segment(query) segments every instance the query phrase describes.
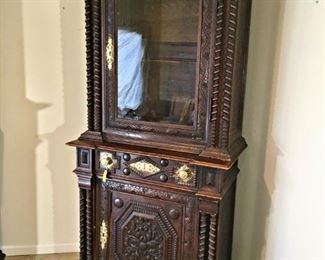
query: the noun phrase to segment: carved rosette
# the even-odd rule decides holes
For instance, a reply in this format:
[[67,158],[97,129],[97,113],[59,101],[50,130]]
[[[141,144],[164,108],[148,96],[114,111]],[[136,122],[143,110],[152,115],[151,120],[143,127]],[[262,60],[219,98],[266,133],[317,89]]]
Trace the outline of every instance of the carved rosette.
[[[142,259],[158,260],[162,259],[175,260],[177,257],[177,244],[178,239],[177,234],[173,226],[167,217],[166,213],[161,207],[149,204],[139,203],[141,202],[130,201],[129,205],[114,224],[112,236],[115,256],[116,259],[143,260]],[[166,257],[163,252],[167,253]]]
[[163,235],[160,229],[155,221],[151,219],[143,218],[145,217],[135,216],[125,227],[125,233],[123,237],[124,249],[124,255],[125,259],[133,260],[138,259],[138,260],[145,259],[151,260],[162,259],[163,255]]

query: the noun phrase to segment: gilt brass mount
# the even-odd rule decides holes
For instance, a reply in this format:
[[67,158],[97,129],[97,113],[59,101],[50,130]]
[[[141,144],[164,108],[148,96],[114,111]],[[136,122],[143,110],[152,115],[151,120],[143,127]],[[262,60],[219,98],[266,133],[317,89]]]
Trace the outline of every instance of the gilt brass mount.
[[113,168],[114,164],[114,162],[113,155],[111,153],[105,152],[101,152],[100,155],[100,165],[101,167],[109,170]]
[[109,36],[108,39],[106,49],[106,54],[107,66],[110,71],[111,71],[113,66],[114,60],[114,47],[113,40],[111,36]]
[[100,229],[100,241],[101,249],[104,250],[106,246],[108,239],[108,229],[106,224],[104,220],[103,219]]
[[150,176],[155,174],[161,171],[160,168],[159,168],[149,161],[146,161],[144,158],[143,160],[132,163],[129,165],[131,169],[135,170],[137,173],[144,177]]
[[103,174],[102,181],[105,182],[106,182],[107,178],[107,175],[108,171],[112,170],[117,163],[116,158],[115,160],[112,153],[104,152],[100,152],[100,160],[99,158],[100,163],[100,167],[105,169],[104,173]]
[[176,174],[176,179],[185,184],[189,182],[193,179],[195,173],[194,172],[191,168],[186,165],[184,165],[177,169]]

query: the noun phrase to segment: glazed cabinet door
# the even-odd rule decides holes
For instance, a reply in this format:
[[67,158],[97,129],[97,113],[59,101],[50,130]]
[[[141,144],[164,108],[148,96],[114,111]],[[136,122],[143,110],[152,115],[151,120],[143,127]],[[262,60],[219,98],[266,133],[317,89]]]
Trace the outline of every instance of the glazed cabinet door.
[[185,256],[188,260],[195,259],[194,255],[196,244],[192,240],[197,234],[196,226],[198,226],[195,213],[196,200],[193,196],[165,191],[153,188],[118,182],[109,179],[105,184],[99,186],[99,202],[101,209],[97,211],[98,243],[98,250],[96,259],[123,260],[169,260],[184,259]]
[[103,131],[111,141],[119,140],[141,145],[147,140],[161,142],[161,136],[167,137],[163,143],[174,144],[169,138],[181,140],[190,145],[203,145],[205,141],[205,128],[207,120],[208,67],[208,54],[210,50],[210,21],[213,14],[212,10],[213,0],[106,0],[102,1],[103,43],[102,51],[106,58],[103,64],[104,79],[103,92]]

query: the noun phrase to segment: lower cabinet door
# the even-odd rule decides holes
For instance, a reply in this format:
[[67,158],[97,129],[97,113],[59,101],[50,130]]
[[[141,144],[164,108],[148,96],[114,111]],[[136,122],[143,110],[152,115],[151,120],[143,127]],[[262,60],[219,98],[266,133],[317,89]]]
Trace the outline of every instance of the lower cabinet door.
[[115,191],[113,191],[111,195],[110,240],[109,259],[130,260],[168,260],[181,259],[181,251],[183,227],[183,218],[184,212],[182,204],[171,201],[168,201]]

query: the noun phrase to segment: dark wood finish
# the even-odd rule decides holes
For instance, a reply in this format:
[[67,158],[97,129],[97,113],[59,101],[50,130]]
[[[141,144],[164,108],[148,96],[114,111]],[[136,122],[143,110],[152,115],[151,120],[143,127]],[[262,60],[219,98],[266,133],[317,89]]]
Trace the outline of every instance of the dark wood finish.
[[82,189],[80,189],[80,259],[84,260],[87,259],[87,250],[86,231],[86,211],[87,207],[85,201],[86,203],[86,190]]
[[[200,34],[200,52],[199,67],[197,75],[197,93],[196,97],[197,117],[196,123],[193,127],[176,125],[160,125],[148,122],[136,123],[116,118],[115,100],[116,94],[116,70],[107,71],[104,53],[108,34],[113,37],[116,25],[114,15],[115,6],[113,0],[101,1],[93,0],[86,13],[87,23],[86,32],[87,56],[88,108],[88,130],[79,139],[101,142],[105,145],[111,143],[112,145],[131,144],[139,150],[147,148],[162,149],[171,153],[179,152],[188,153],[198,161],[216,160],[228,168],[236,161],[240,153],[246,146],[245,140],[241,137],[243,99],[244,93],[250,10],[250,1],[220,0],[202,0],[202,18]],[[111,17],[106,27],[106,17]],[[91,2],[86,0],[86,8]],[[102,84],[109,87],[102,88]],[[160,142],[163,137],[164,142]]]
[[[196,259],[223,260],[231,260],[232,233],[234,210],[238,157],[246,145],[241,133],[251,1],[247,0],[197,0],[200,5],[198,44],[172,44],[165,42],[160,45],[162,51],[155,59],[169,62],[184,58],[197,63],[195,78],[196,85],[194,101],[195,105],[194,125],[183,125],[131,120],[119,118],[116,110],[117,58],[115,54],[113,69],[107,70],[105,49],[109,37],[113,37],[113,44],[117,44],[116,0],[85,0],[86,34],[88,129],[77,140],[67,143],[77,148],[77,166],[75,170],[80,188],[80,259],[137,259],[192,260]],[[99,160],[104,153],[109,155],[112,165],[106,169]],[[184,167],[190,171],[190,178],[180,177],[179,172]],[[133,165],[137,162],[152,166],[151,170],[138,168]],[[152,42],[148,51],[154,52],[159,46]],[[183,76],[181,70],[174,70],[174,75]],[[180,10],[170,10],[175,16]],[[193,36],[184,32],[184,38]],[[193,56],[195,47],[198,54]]]

